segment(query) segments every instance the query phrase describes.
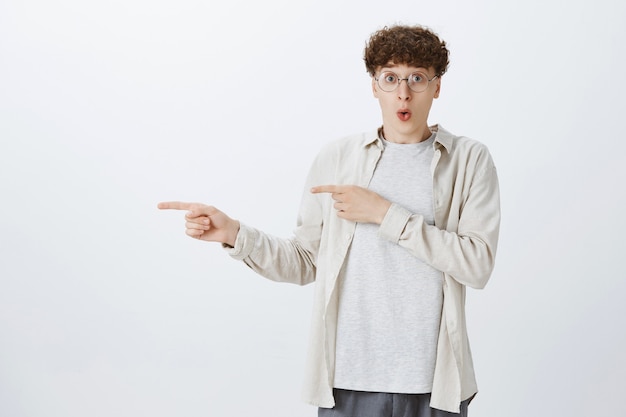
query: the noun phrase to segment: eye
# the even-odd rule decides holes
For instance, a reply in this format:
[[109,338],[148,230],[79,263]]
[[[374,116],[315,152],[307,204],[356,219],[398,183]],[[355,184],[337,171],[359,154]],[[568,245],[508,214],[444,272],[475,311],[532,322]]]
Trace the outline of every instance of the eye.
[[387,72],[382,74],[381,79],[386,83],[392,84],[397,83],[397,76],[393,73]]
[[414,73],[410,75],[410,80],[412,83],[416,83],[416,84],[424,82],[426,79],[426,78],[423,74],[419,73]]

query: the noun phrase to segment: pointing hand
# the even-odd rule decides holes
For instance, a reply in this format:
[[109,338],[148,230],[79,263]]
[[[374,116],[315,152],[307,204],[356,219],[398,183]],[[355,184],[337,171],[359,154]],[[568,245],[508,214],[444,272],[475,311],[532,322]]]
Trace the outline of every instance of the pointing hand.
[[199,203],[195,203],[174,201],[162,202],[158,204],[158,208],[162,210],[187,210],[185,217],[186,234],[191,237],[206,241],[210,241],[224,243],[231,246],[234,246],[240,225],[238,221],[231,218],[221,211],[214,207]]
[[392,203],[374,192],[365,188],[353,185],[322,185],[311,188],[311,193],[330,193],[332,198],[335,202],[334,207],[337,211],[338,217],[356,222],[380,224],[385,216]]

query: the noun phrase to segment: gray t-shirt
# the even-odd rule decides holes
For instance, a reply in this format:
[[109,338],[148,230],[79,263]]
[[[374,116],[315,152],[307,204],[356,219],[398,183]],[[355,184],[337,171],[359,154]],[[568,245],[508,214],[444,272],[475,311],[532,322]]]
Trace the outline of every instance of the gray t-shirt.
[[[358,222],[347,259],[339,278],[339,311],[336,341],[336,355],[334,387],[363,391],[403,393],[431,393],[443,297],[443,274],[423,262],[398,245],[377,237],[378,225]],[[385,148],[368,188],[389,200],[425,217],[426,223],[433,224],[432,179],[430,168],[433,157],[434,133],[428,140],[413,144],[398,144],[385,141]]]

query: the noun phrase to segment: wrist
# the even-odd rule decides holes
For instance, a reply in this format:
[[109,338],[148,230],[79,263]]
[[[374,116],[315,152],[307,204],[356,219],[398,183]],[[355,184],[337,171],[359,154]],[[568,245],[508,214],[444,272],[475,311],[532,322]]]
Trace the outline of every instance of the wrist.
[[380,225],[384,219],[388,211],[391,206],[391,202],[388,201],[383,199],[381,203],[381,207],[379,211],[379,214],[376,220],[376,223]]
[[240,222],[237,220],[232,220],[231,218],[230,224],[228,228],[228,232],[226,238],[225,244],[234,247],[240,228]]

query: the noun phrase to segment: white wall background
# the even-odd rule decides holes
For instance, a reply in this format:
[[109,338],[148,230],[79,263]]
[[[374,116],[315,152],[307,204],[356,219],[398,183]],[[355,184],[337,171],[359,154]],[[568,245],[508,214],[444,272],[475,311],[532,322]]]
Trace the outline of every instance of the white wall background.
[[[0,417],[189,416],[315,416],[317,410],[299,401],[313,288],[267,282],[229,258],[218,246],[185,237],[181,213],[157,211],[156,202],[173,199],[209,202],[250,224],[279,235],[291,234],[304,178],[314,154],[329,140],[377,126],[381,120],[361,59],[363,44],[373,30],[394,22],[427,24],[448,41],[452,63],[430,121],[487,143],[501,172],[503,219],[498,265],[486,290],[468,292],[469,328],[481,392],[471,407],[471,415],[485,417],[622,415],[626,372],[626,288],[624,262],[626,153],[624,126],[626,8],[621,1],[404,1],[338,0],[306,1],[158,1],[0,0]],[[340,88],[329,89],[324,81],[341,79]]]

